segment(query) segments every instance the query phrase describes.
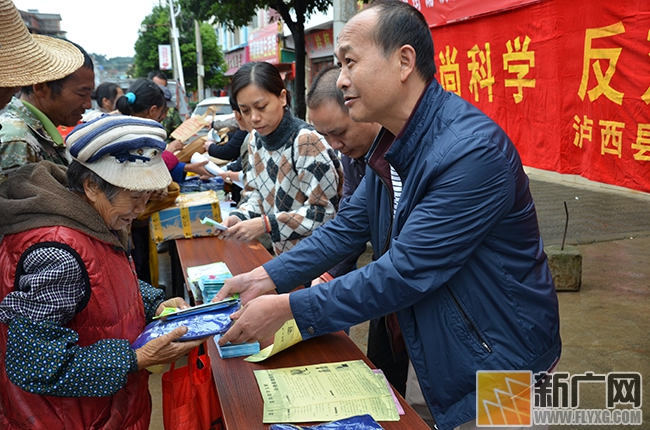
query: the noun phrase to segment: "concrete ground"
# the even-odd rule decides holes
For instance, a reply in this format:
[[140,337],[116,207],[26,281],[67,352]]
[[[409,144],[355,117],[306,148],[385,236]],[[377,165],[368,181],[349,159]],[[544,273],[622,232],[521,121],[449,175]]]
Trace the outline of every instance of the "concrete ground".
[[[567,178],[530,170],[531,190],[536,203],[541,233],[546,245],[560,245],[563,240],[566,215],[563,202],[567,202],[569,221],[565,244],[576,245],[582,256],[582,286],[579,292],[558,292],[563,350],[557,372],[606,374],[610,372],[639,372],[643,378],[643,393],[646,401],[650,392],[650,319],[648,313],[650,302],[650,196],[619,189],[598,187],[584,181],[566,182]],[[605,383],[581,383],[579,391],[579,409],[606,409]],[[150,384],[154,407],[150,430],[162,430],[160,375],[153,375]],[[352,328],[350,335],[361,350],[366,351],[367,323]],[[550,426],[551,430],[610,429],[618,426],[594,425]],[[168,261],[166,254],[161,254],[161,282],[168,280]],[[635,428],[650,428],[650,406],[645,406],[642,414],[644,424]],[[362,258],[368,263],[371,253],[370,249]]]

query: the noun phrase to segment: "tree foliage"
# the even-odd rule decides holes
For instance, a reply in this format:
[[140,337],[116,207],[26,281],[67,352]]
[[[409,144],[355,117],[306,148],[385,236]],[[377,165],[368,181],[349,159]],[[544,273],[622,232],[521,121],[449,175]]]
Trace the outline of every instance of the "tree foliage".
[[305,104],[305,57],[306,59],[304,36],[305,38],[304,25],[306,18],[316,11],[326,12],[333,0],[217,0],[208,2],[204,0],[179,0],[182,7],[191,10],[196,16],[208,21],[213,19],[217,22],[224,24],[231,29],[248,25],[259,9],[271,8],[277,11],[281,16],[284,22],[289,28],[293,36],[295,46],[296,66],[295,88],[296,96],[295,114],[301,118],[305,118],[306,109]]
[[[146,31],[142,32],[135,44],[135,77],[146,77],[151,70],[158,70],[159,65],[158,52],[158,44],[172,44],[170,33],[171,25],[169,7],[155,6],[152,11],[142,22],[143,27],[146,27]],[[217,41],[216,34],[212,26],[206,23],[202,23],[200,29],[203,52],[203,61],[205,70],[204,83],[206,87],[220,88],[227,84],[227,79],[224,75],[226,66],[223,55]],[[193,13],[185,12],[176,17],[176,22],[179,32],[179,43],[186,89],[188,91],[196,91],[198,85],[197,80],[196,47]]]

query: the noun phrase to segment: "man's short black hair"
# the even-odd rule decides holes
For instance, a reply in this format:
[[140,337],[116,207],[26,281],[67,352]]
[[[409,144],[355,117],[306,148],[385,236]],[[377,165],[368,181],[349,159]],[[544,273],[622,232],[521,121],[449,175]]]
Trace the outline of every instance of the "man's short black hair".
[[331,100],[336,102],[340,107],[343,112],[348,113],[348,109],[345,105],[344,97],[342,92],[336,85],[336,83],[340,73],[340,68],[337,66],[328,66],[319,72],[312,82],[307,97],[307,104],[310,109],[315,109],[319,107],[325,102]]
[[166,75],[163,71],[157,70],[155,70],[148,73],[147,79],[151,80],[155,77],[165,81],[166,83],[168,80],[168,79]]
[[416,51],[416,69],[421,78],[426,82],[430,81],[436,73],[436,68],[434,60],[434,48],[432,36],[424,16],[415,8],[407,3],[397,0],[375,0],[364,10],[377,9],[378,13],[377,25],[374,29],[374,33],[371,36],[375,44],[380,47],[385,57],[389,58],[395,50],[404,45],[410,45]]
[[[61,93],[64,83],[74,72],[69,75],[60,79],[54,81],[46,82],[46,84],[51,88],[53,93],[57,95]],[[76,43],[66,40],[68,42],[75,46],[82,53],[84,58],[84,64],[80,67],[89,69],[94,71],[94,65],[92,59],[84,49]],[[33,86],[26,86],[21,88],[21,92],[28,95],[33,93]]]

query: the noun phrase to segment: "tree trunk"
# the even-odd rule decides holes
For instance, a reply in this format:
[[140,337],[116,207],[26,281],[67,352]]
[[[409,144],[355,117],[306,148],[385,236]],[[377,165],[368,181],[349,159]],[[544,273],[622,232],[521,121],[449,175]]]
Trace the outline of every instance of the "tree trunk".
[[305,55],[304,26],[300,24],[297,33],[294,34],[295,52],[295,64],[296,73],[295,80],[296,104],[294,111],[296,116],[304,120],[306,116],[306,107],[305,84],[306,80],[305,73],[305,61],[306,53]]
[[285,23],[289,28],[293,36],[295,49],[295,69],[296,73],[295,80],[295,96],[296,104],[293,109],[294,115],[304,120],[306,115],[305,78],[305,60],[306,56],[305,45],[305,37],[304,24],[306,8],[304,0],[296,0],[294,7],[296,17],[296,21],[292,20],[288,7],[281,1],[276,2],[276,9],[282,17]]

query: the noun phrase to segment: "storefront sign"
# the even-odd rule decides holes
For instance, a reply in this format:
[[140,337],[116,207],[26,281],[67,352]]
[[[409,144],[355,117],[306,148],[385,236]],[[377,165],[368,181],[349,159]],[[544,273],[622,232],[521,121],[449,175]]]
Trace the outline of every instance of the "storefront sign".
[[279,62],[278,25],[274,23],[255,31],[249,35],[249,53],[250,61],[265,61],[274,64]]
[[583,176],[592,180],[650,192],[650,2],[639,0],[627,2],[613,2],[606,0],[545,0],[525,7],[460,23],[432,28],[439,82],[448,90],[454,92],[480,108],[501,125],[516,145],[525,165],[541,169]]
[[247,47],[224,54],[224,59],[228,66],[228,69],[225,74],[227,76],[231,76],[244,64],[248,62],[248,51]]
[[306,51],[309,58],[317,58],[327,56],[332,56],[334,47],[333,44],[333,28],[319,31],[305,35]]

